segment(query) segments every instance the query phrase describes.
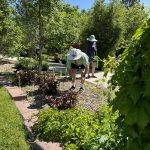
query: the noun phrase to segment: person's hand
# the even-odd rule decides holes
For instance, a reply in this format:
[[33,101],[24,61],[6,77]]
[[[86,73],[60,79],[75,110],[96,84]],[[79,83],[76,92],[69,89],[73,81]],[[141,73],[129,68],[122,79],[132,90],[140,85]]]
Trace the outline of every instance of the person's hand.
[[83,72],[82,75],[82,77],[85,77],[86,73],[87,72]]

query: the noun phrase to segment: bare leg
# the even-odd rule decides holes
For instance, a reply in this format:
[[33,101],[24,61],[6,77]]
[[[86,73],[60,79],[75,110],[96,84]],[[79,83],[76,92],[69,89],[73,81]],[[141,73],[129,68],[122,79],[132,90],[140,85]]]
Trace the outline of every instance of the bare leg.
[[71,69],[70,72],[71,77],[72,81],[72,85],[75,86],[76,76],[76,69]]
[[89,62],[87,69],[87,75],[90,76],[90,64]]
[[83,69],[79,70],[81,71],[81,83],[83,86],[85,79],[85,70]]
[[96,66],[96,62],[92,61],[92,76],[94,76]]

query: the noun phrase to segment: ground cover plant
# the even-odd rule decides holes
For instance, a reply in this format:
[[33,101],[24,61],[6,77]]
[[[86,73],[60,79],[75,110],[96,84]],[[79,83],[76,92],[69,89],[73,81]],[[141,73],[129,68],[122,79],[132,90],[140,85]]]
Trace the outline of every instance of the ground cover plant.
[[25,70],[20,70],[15,72],[14,81],[16,81],[12,83],[19,85],[20,86],[21,86],[34,84],[35,76],[36,73],[37,75],[37,71]]
[[[39,73],[38,71],[25,70],[21,70],[16,72],[16,75],[18,82],[17,84],[20,86],[28,86],[28,87],[26,90],[31,86],[36,90],[31,94],[31,92],[29,91],[25,91],[29,94],[28,95],[39,95],[41,99],[45,98],[47,101],[48,105],[52,107],[56,107],[60,109],[65,109],[73,107],[75,107],[77,103],[77,98],[78,92],[69,92],[69,90],[67,90],[63,91],[58,88],[60,83],[61,79],[59,80],[57,75],[53,72],[43,72]],[[34,85],[35,87],[35,88],[33,87]]]
[[0,117],[0,150],[28,150],[31,148],[26,140],[26,136],[25,131],[23,125],[23,121],[16,108],[15,105],[11,99],[9,95],[5,89],[1,86],[0,87],[0,96],[1,94],[0,101],[0,106],[1,110]]
[[38,120],[38,124],[36,124],[33,128],[38,138],[43,139],[49,141],[53,141],[62,142],[63,144],[63,149],[68,150],[77,150],[81,149],[86,150],[97,150],[101,149],[106,150],[112,150],[114,149],[116,145],[115,140],[117,139],[118,135],[117,129],[115,125],[115,120],[117,116],[117,113],[113,114],[112,114],[111,110],[112,109],[107,106],[104,106],[100,107],[98,112],[94,114],[93,112],[85,110],[80,108],[63,110],[59,111],[55,109],[50,108],[40,112],[39,115]]

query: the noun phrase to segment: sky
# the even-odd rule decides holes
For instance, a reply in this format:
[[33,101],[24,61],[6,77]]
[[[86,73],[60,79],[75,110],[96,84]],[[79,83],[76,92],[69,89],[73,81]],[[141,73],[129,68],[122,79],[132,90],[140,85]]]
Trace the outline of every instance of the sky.
[[[82,9],[86,9],[86,10],[91,8],[95,0],[65,0],[66,2],[67,3],[68,3],[74,6],[79,5],[80,11]],[[150,8],[150,0],[140,0],[140,1],[143,5],[143,2],[145,6],[149,6]],[[105,0],[106,4],[109,0]]]

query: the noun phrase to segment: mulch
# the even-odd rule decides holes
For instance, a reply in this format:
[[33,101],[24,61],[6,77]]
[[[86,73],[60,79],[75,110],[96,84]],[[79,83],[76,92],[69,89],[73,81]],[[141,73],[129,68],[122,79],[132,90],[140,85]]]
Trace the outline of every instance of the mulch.
[[[85,109],[88,110],[95,112],[98,110],[99,105],[104,105],[108,104],[108,90],[103,88],[103,86],[99,85],[98,85],[91,83],[85,81],[84,85],[84,89],[83,93],[79,94],[78,95],[78,101],[77,106]],[[62,78],[59,86],[59,90],[62,91],[67,91],[71,86],[71,80],[68,78],[64,78],[66,77]],[[76,82],[76,89],[73,91],[77,92],[79,91],[80,85],[80,79],[77,79]]]

